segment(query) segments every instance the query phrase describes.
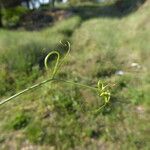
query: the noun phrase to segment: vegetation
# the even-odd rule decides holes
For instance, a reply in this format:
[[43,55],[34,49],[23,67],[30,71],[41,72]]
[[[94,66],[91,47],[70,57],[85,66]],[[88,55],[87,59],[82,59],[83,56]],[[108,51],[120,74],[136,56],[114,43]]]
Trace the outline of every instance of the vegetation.
[[139,7],[140,7],[140,5],[144,3],[146,0],[117,0],[116,3],[117,8],[122,11],[127,11],[135,9]]
[[[43,150],[52,149],[115,149],[149,150],[150,146],[149,126],[150,86],[149,72],[150,64],[149,55],[150,57],[150,30],[149,26],[150,6],[150,2],[146,1],[138,10],[123,14],[109,4],[105,4],[98,5],[94,4],[80,5],[73,8],[72,14],[69,18],[56,22],[52,25],[39,31],[26,31],[25,29],[11,30],[0,28],[0,91],[1,101],[16,93],[24,89],[51,77],[53,66],[55,66],[55,56],[48,60],[50,70],[46,71],[44,65],[44,58],[53,50],[58,50],[62,58],[66,52],[66,48],[56,44],[61,40],[68,40],[71,44],[71,51],[60,71],[55,76],[63,81],[65,80],[88,85],[93,87],[97,86],[97,82],[100,80],[106,84],[115,85],[111,90],[111,95],[109,103],[97,113],[91,113],[96,110],[103,104],[103,99],[97,95],[97,91],[63,82],[56,82],[48,83],[25,94],[20,96],[5,104],[0,106],[0,149],[39,149]],[[68,11],[69,7],[62,8]]]

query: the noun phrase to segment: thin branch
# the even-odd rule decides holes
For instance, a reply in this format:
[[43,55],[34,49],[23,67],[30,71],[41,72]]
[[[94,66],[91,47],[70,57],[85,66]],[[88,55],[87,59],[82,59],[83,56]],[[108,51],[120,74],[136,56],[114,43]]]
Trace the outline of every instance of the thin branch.
[[55,79],[51,78],[46,80],[45,80],[30,87],[23,90],[18,93],[17,93],[14,95],[4,100],[0,101],[0,105],[2,105],[7,102],[8,102],[17,97],[27,92],[40,86],[44,84],[53,80]]

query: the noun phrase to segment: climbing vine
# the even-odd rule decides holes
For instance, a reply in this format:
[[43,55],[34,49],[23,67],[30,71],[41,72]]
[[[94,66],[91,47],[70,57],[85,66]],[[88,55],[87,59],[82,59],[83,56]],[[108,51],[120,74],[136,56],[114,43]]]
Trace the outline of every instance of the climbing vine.
[[97,92],[97,93],[103,102],[103,103],[98,109],[94,110],[94,112],[98,112],[108,104],[110,100],[110,94],[111,96],[110,89],[111,85],[104,85],[104,83],[100,80],[98,81],[97,86],[98,87],[95,87],[80,83],[72,81],[64,80],[57,78],[56,77],[56,76],[58,72],[62,68],[62,64],[63,64],[66,58],[70,52],[70,44],[67,40],[67,42],[60,42],[65,48],[66,46],[68,50],[67,51],[63,58],[61,58],[60,53],[57,51],[51,51],[45,58],[44,62],[46,70],[49,70],[48,63],[49,58],[53,55],[56,55],[56,61],[53,67],[52,72],[49,78],[41,82],[27,88],[23,90],[8,98],[1,101],[0,100],[0,105],[2,105],[10,101],[23,94],[24,94],[29,91],[36,88],[41,86],[49,82],[51,83],[52,81],[63,82],[67,83],[68,84],[72,84],[76,86],[88,88]]

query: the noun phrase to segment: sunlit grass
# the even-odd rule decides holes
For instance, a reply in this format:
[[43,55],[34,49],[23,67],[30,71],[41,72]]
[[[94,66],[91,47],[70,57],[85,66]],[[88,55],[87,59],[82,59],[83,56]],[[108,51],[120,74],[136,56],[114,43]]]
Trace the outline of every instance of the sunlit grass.
[[[53,26],[38,32],[14,31],[0,30],[0,52],[1,56],[0,81],[0,88],[3,94],[13,94],[8,91],[12,89],[14,93],[22,88],[29,86],[33,82],[39,82],[49,77],[50,71],[46,74],[40,71],[38,61],[42,54],[42,49],[55,50],[58,41],[64,39],[69,39],[71,42],[71,52],[64,67],[57,76],[66,79],[70,79],[94,86],[99,79],[107,83],[115,84],[112,90],[110,102],[102,112],[98,116],[94,116],[89,112],[95,105],[99,107],[99,98],[95,92],[72,85],[67,85],[63,83],[54,83],[53,85],[47,84],[40,88],[19,97],[16,100],[9,103],[0,108],[0,149],[9,149],[13,143],[17,143],[17,147],[22,148],[26,142],[31,146],[39,145],[37,147],[44,149],[52,148],[57,149],[97,149],[101,148],[108,149],[127,149],[136,150],[141,149],[148,150],[150,146],[149,143],[149,122],[150,120],[149,115],[150,83],[149,74],[150,62],[149,58],[150,52],[150,46],[149,42],[150,38],[149,22],[150,8],[148,2],[136,12],[122,18],[108,18],[99,17],[87,20],[81,20],[80,16],[71,17],[70,19],[58,22]],[[124,73],[119,75],[117,71],[121,71]],[[27,64],[32,62],[31,68]],[[17,83],[10,80],[16,80],[18,78]],[[32,71],[28,73],[29,67]]]

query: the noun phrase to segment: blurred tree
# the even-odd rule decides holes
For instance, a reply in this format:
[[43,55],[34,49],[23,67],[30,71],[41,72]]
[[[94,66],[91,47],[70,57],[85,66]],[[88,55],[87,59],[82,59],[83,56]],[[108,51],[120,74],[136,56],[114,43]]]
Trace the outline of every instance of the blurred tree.
[[22,2],[25,2],[27,7],[30,8],[30,1],[32,3],[36,3],[37,1],[40,2],[40,0],[0,0],[0,6],[4,8],[10,8],[15,7],[19,5],[21,5]]
[[7,8],[11,7],[15,7],[16,6],[21,5],[22,0],[0,0],[0,3],[1,7]]
[[56,0],[49,0],[49,6],[53,8],[55,7],[55,4]]
[[2,9],[15,7],[19,5],[21,5],[22,0],[0,0],[0,26],[2,26]]
[[23,1],[27,3],[26,4],[27,8],[30,8],[30,0],[25,0]]
[[117,6],[118,10],[122,11],[131,10],[135,9],[141,6],[141,4],[142,4],[147,0],[117,0],[115,4]]
[[52,0],[52,6],[54,9],[55,5],[55,0]]

